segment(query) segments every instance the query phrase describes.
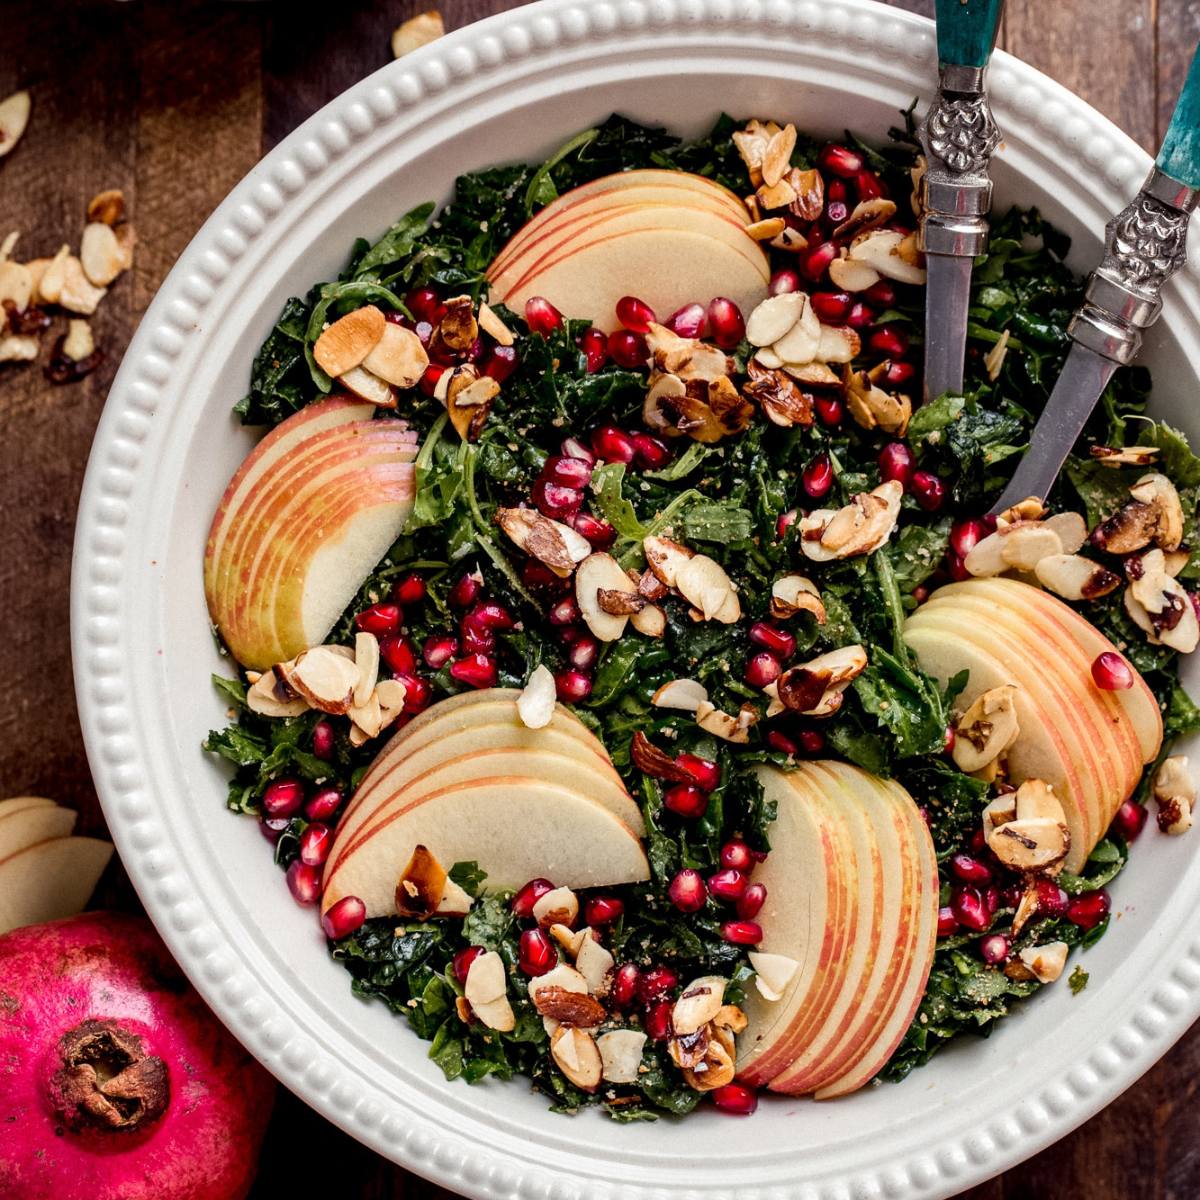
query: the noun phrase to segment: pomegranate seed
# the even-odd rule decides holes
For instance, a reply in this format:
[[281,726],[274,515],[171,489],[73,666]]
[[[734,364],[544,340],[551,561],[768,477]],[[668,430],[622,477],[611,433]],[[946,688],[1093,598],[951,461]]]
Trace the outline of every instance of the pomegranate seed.
[[291,817],[272,817],[260,816],[259,821],[259,830],[263,837],[273,845],[277,843],[282,835],[287,829],[291,822]]
[[606,550],[616,541],[616,530],[610,523],[589,513],[579,512],[572,517],[568,523],[574,530],[582,536],[597,550]]
[[493,631],[482,624],[473,614],[469,613],[460,621],[460,629],[463,655],[490,654],[495,650],[495,637]]
[[431,322],[440,321],[442,314],[438,312],[442,307],[440,297],[434,289],[428,287],[424,287],[410,291],[405,300],[405,304],[415,319]]
[[549,622],[553,625],[560,626],[573,624],[580,619],[580,610],[574,597],[568,596],[559,601],[550,608],[547,615]]
[[793,757],[797,756],[800,752],[798,744],[780,730],[769,730],[766,735],[766,744],[772,749],[780,753]]
[[312,754],[323,761],[328,761],[333,757],[335,746],[335,733],[333,725],[328,720],[320,720],[314,727],[312,733]]
[[783,540],[786,536],[789,529],[794,525],[798,518],[799,514],[794,508],[780,514],[776,521],[776,534],[779,539]]
[[458,639],[451,635],[432,635],[425,640],[422,656],[426,665],[432,669],[436,670],[446,665],[455,655],[458,651],[459,647]]
[[625,963],[616,969],[612,977],[608,998],[609,1002],[618,1009],[625,1010],[632,1006],[636,998],[641,973],[635,963]]
[[734,944],[743,945],[757,945],[762,941],[763,931],[758,923],[748,920],[734,920],[722,923],[720,927],[720,934],[724,940]]
[[486,654],[475,653],[450,664],[449,671],[453,678],[474,688],[481,689],[494,686],[498,676],[496,661]]
[[814,456],[806,466],[802,474],[802,485],[809,498],[819,499],[828,494],[834,481],[834,473],[830,456],[823,451]]
[[928,588],[924,584],[915,586],[911,594],[914,600],[918,604],[924,603],[929,594]]
[[863,300],[880,308],[888,308],[896,303],[896,293],[894,287],[890,281],[882,279],[861,293]]
[[966,883],[985,884],[992,880],[992,871],[987,865],[976,858],[964,853],[957,853],[950,860],[951,870],[958,879]]
[[664,965],[657,965],[644,971],[639,979],[638,996],[643,1005],[649,1005],[665,997],[679,985],[679,978],[676,971]]
[[703,879],[699,872],[691,869],[683,869],[675,875],[668,888],[668,897],[676,908],[684,912],[694,912],[703,907],[706,899],[706,891]]
[[563,319],[562,315],[556,307],[543,297],[535,296],[528,299],[525,304],[524,311],[526,322],[531,333],[540,333],[544,337],[548,337],[561,326]]
[[801,731],[799,735],[800,746],[808,754],[819,754],[825,749],[826,743],[825,735],[816,730],[807,729]]
[[703,816],[708,806],[708,795],[697,786],[683,783],[673,785],[664,792],[663,801],[666,808],[679,816],[689,819],[697,819]]
[[875,330],[870,336],[868,344],[873,351],[887,358],[902,358],[908,350],[908,337],[902,330],[893,325],[884,325]]
[[864,171],[865,165],[860,154],[840,144],[828,144],[821,149],[816,164],[823,170],[846,179],[856,178]]
[[261,802],[263,811],[268,817],[291,817],[299,811],[304,801],[304,790],[301,782],[293,778],[281,778],[271,782],[264,791]]
[[746,889],[743,895],[736,903],[736,909],[739,917],[745,920],[753,920],[761,910],[767,898],[767,889],[763,883],[751,883]]
[[574,437],[568,437],[561,443],[559,452],[562,457],[585,460],[590,466],[594,466],[596,457],[592,450],[579,439]]
[[781,268],[773,273],[770,279],[768,290],[772,296],[797,292],[800,288],[801,282],[799,274],[791,268]]
[[588,899],[585,904],[584,913],[586,923],[592,927],[603,926],[613,923],[623,915],[624,909],[624,904],[622,900],[613,896],[595,896]]
[[742,898],[746,891],[748,882],[746,876],[742,871],[732,868],[724,868],[710,876],[707,882],[707,887],[710,894],[719,899],[729,902],[735,902]]
[[931,472],[923,471],[915,471],[911,479],[911,492],[917,503],[924,511],[933,512],[939,510],[945,499],[945,486],[942,480]]
[[964,560],[950,551],[947,555],[947,561],[950,577],[956,581],[962,581],[972,578],[970,572],[966,569]]
[[965,887],[952,891],[950,908],[959,923],[971,930],[982,932],[990,926],[992,917],[984,898],[978,890],[972,887]]
[[949,545],[953,552],[963,559],[983,537],[987,536],[987,529],[981,520],[972,518],[955,523],[951,529],[949,537]]
[[465,986],[470,967],[479,956],[485,952],[485,946],[473,945],[455,953],[452,960],[452,966],[453,972],[460,985]]
[[1115,691],[1131,688],[1135,682],[1132,670],[1124,658],[1115,652],[1107,651],[1101,653],[1091,664],[1091,674],[1096,686],[1103,690]]
[[878,467],[882,481],[898,481],[906,487],[912,476],[915,464],[915,457],[911,449],[903,442],[893,441],[884,446],[877,458]]
[[591,438],[592,449],[598,458],[607,463],[616,463],[631,464],[635,456],[635,445],[630,435],[613,426],[602,426],[593,431]]
[[672,454],[666,443],[650,434],[638,431],[632,435],[635,451],[635,460],[638,466],[647,470],[660,470],[671,461]]
[[518,948],[518,964],[522,972],[532,977],[544,975],[558,964],[558,954],[547,932],[540,927],[526,930],[520,936]]
[[844,321],[853,303],[851,295],[845,292],[815,292],[810,298],[814,312],[821,321],[827,324],[839,324]]
[[446,368],[441,364],[431,363],[423,373],[418,383],[418,388],[425,396],[433,397],[439,381]]
[[492,346],[479,365],[482,374],[494,379],[497,383],[503,383],[513,374],[519,365],[519,358],[515,347],[509,346]]
[[692,338],[700,338],[704,332],[706,321],[706,313],[702,304],[692,303],[682,307],[670,316],[665,323],[666,327],[681,337]]
[[697,786],[706,792],[711,792],[719,786],[721,777],[721,769],[719,764],[714,761],[685,752],[678,755],[675,760],[675,764],[682,767],[691,775]]
[[799,261],[799,266],[802,273],[807,279],[816,283],[822,279],[831,263],[838,255],[836,246],[831,242],[823,242],[810,247],[802,256]]
[[1113,828],[1127,843],[1135,840],[1140,834],[1147,820],[1148,811],[1144,805],[1138,804],[1131,800],[1126,800],[1119,808],[1113,820]]
[[[987,846],[985,834],[981,825],[974,830],[969,841],[969,846],[972,853],[976,855],[981,855],[987,850]],[[949,736],[953,728],[952,726],[947,726],[947,736]],[[947,749],[953,749],[952,744]]]
[[555,455],[548,458],[542,468],[540,477],[550,483],[577,490],[585,488],[592,479],[594,460]]
[[412,674],[416,668],[416,657],[415,648],[410,639],[401,634],[394,634],[380,640],[379,645],[380,657],[394,674]]
[[885,377],[885,382],[893,387],[902,387],[909,383],[915,376],[915,368],[911,363],[901,360],[889,360]]
[[594,667],[599,655],[599,641],[590,635],[580,635],[572,644],[568,652],[568,658],[572,666],[578,671],[584,672],[589,671]]
[[568,582],[561,579],[542,563],[534,559],[528,558],[521,564],[521,578],[526,587],[532,590],[561,590]]
[[579,339],[580,350],[584,355],[588,373],[595,373],[605,365],[608,359],[608,337],[602,330],[592,327],[585,331]]
[[743,841],[734,839],[724,844],[720,850],[719,860],[722,867],[748,872],[753,868],[754,858],[749,845]]
[[539,877],[529,881],[520,888],[514,895],[510,903],[511,910],[518,918],[532,918],[533,907],[540,898],[554,889],[554,884],[547,879]]
[[655,1041],[663,1041],[670,1037],[672,1030],[672,1021],[673,1005],[671,1001],[665,999],[656,1002],[648,1011],[645,1018],[644,1027],[648,1037]]
[[532,487],[532,501],[542,515],[557,521],[565,521],[579,511],[583,502],[583,493],[575,487],[564,486],[540,478]]
[[1068,894],[1059,886],[1051,880],[1040,879],[1035,882],[1036,898],[1036,910],[1040,916],[1050,919],[1058,919],[1066,914],[1070,900]]
[[321,866],[327,859],[332,840],[332,830],[322,822],[315,822],[308,825],[301,834],[299,841],[299,856],[301,861],[312,866]]
[[779,677],[782,671],[782,663],[769,651],[763,650],[752,656],[747,664],[744,677],[747,684],[756,689],[760,690],[775,682]]
[[402,674],[395,677],[405,686],[405,693],[402,710],[405,714],[414,715],[422,711],[429,706],[432,698],[432,686],[426,679],[410,674]]
[[476,605],[474,609],[468,614],[468,618],[475,621],[484,628],[491,630],[509,630],[515,627],[516,621],[509,611],[502,605],[494,601],[485,601]]
[[1016,909],[1020,903],[1023,894],[1022,887],[1016,883],[1003,889],[1001,893],[1003,903],[1006,908],[1012,909]]
[[857,300],[852,306],[846,317],[846,324],[855,329],[862,329],[873,325],[875,321],[875,310],[863,302]]
[[286,873],[286,882],[292,896],[297,903],[303,906],[309,906],[316,903],[320,894],[321,872],[318,867],[296,859],[289,866]]
[[450,606],[459,609],[466,609],[477,599],[482,589],[482,576],[477,571],[461,576],[451,588],[448,598]]
[[741,342],[745,332],[745,323],[743,315],[737,305],[730,299],[723,297],[715,297],[709,303],[707,315],[713,339],[721,349],[733,349]]
[[391,603],[379,603],[371,606],[356,615],[355,620],[356,627],[363,632],[368,632],[380,637],[393,633],[399,628],[402,618],[402,613],[398,605]]
[[844,417],[844,407],[842,401],[833,397],[818,397],[815,401],[815,409],[818,418],[825,427],[834,428],[839,427]]
[[618,330],[609,335],[607,345],[608,353],[616,364],[627,369],[637,369],[646,366],[649,352],[644,338],[641,334],[626,330]]
[[657,319],[652,309],[644,301],[632,296],[624,296],[617,301],[615,308],[617,318],[626,329],[639,334],[645,334],[652,323],[657,323]]
[[394,584],[392,590],[392,599],[401,606],[414,606],[420,604],[427,597],[427,586],[424,580],[419,574],[410,573]]
[[325,786],[314,792],[305,805],[304,810],[305,816],[309,821],[322,822],[329,821],[341,806],[343,799],[342,792],[335,786]]
[[827,201],[824,212],[824,222],[833,228],[843,223],[849,215],[849,206],[845,200],[832,199]]
[[937,936],[941,938],[952,936],[960,929],[959,923],[951,907],[947,906],[938,909]]
[[358,930],[365,923],[366,911],[363,901],[358,896],[346,896],[334,904],[322,914],[321,921],[322,929],[330,940],[338,940]]
[[1072,897],[1067,905],[1066,919],[1071,923],[1085,930],[1091,930],[1101,923],[1109,914],[1111,907],[1111,900],[1107,891],[1102,888],[1095,891]]
[[883,188],[880,180],[874,171],[865,168],[855,176],[855,187],[857,196],[860,201],[872,200],[883,195]]
[[751,1115],[756,1111],[758,1104],[758,1096],[755,1091],[739,1083],[730,1083],[711,1090],[709,1094],[712,1103],[720,1110],[734,1115],[745,1116]]
[[994,934],[982,939],[980,943],[980,953],[985,962],[991,965],[998,965],[1007,961],[1011,951],[1011,945],[1008,938],[1001,934]]
[[554,676],[557,698],[564,703],[580,703],[590,695],[592,688],[592,681],[588,676],[578,669],[570,669],[559,673]]

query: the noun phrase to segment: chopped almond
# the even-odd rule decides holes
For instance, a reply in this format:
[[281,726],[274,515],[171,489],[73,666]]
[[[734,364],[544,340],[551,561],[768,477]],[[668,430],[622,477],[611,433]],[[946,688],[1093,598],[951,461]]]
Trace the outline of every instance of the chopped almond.
[[391,38],[391,47],[394,58],[399,58],[443,36],[445,31],[442,15],[436,10],[430,10],[403,21],[393,32]]
[[68,331],[62,346],[62,353],[68,358],[75,362],[79,362],[91,356],[95,351],[95,343],[91,328],[87,321],[82,319],[71,319],[68,323]]
[[[65,260],[57,303],[64,309],[84,316],[93,314],[106,293],[106,288],[94,286],[85,273],[79,259],[69,255]],[[45,287],[45,275],[41,286]]]
[[545,664],[540,664],[531,674],[517,702],[518,714],[526,727],[535,729],[544,727],[549,724],[555,710],[556,702],[556,687],[553,675]]
[[0,159],[8,154],[14,147],[26,128],[31,109],[31,97],[28,91],[22,90],[10,95],[0,102]]
[[110,225],[100,222],[92,222],[86,226],[82,235],[79,259],[84,273],[89,281],[97,287],[107,287],[124,269],[125,256]]

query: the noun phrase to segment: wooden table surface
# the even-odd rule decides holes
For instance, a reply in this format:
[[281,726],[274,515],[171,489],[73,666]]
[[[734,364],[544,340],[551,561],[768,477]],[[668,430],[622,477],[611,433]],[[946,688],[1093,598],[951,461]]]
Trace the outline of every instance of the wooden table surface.
[[[270,4],[0,0],[6,50],[0,56],[0,98],[21,86],[33,91],[34,112],[23,143],[0,164],[0,235],[19,229],[22,255],[51,254],[65,238],[77,247],[86,201],[103,187],[123,188],[139,238],[135,269],[115,285],[92,322],[106,363],[80,384],[54,388],[35,366],[0,366],[0,606],[8,648],[0,661],[0,794],[45,793],[80,809],[80,832],[103,833],[104,824],[89,776],[74,704],[68,639],[68,585],[75,509],[93,429],[127,341],[162,279],[202,221],[259,157],[317,108],[390,58],[389,35],[395,25],[426,5],[405,0]],[[1148,148],[1157,146],[1200,31],[1200,4],[1188,0],[1009,0],[999,43],[1085,97]],[[1048,1152],[965,1194],[971,1200],[1036,1200],[1086,1196],[1091,1200],[1191,1200],[1200,1194],[1200,1105],[1193,1104],[1200,1067],[1200,1029],[1194,1029],[1161,1063],[1114,1104]],[[289,1095],[281,1094],[254,1197],[319,1194],[323,1183],[343,1198],[432,1197],[449,1195],[363,1149]],[[447,29],[517,5],[513,0],[442,0]],[[135,908],[137,899],[119,869],[113,869],[98,899],[107,904]],[[934,0],[901,0],[900,6],[931,13]]]

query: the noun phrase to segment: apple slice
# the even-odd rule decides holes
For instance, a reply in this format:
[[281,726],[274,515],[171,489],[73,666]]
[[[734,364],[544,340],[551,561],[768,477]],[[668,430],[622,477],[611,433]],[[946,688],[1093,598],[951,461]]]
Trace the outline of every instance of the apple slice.
[[415,436],[401,421],[335,421],[308,436],[282,436],[273,445],[284,450],[264,455],[244,477],[253,479],[249,487],[232,484],[210,532],[205,577],[210,615],[234,657],[245,666],[263,670],[322,642],[365,578],[397,539],[413,507]]
[[39,842],[69,836],[74,828],[77,815],[74,811],[53,804],[31,806],[6,814],[0,814],[0,862],[5,859]]
[[17,928],[74,915],[83,910],[113,852],[112,844],[95,839],[83,837],[62,837],[40,842],[0,861],[0,935]]
[[29,796],[22,796],[0,800],[0,818],[10,815],[31,807],[55,806],[55,801],[43,797]]
[[368,918],[394,914],[396,880],[418,844],[423,845],[441,862],[448,864],[474,859],[487,874],[487,885],[494,890],[513,889],[540,875],[571,888],[610,886],[648,880],[649,867],[638,836],[614,815],[565,784],[517,777],[481,779],[431,795],[413,809],[395,815],[352,853],[346,855],[327,878],[321,904],[324,912],[345,896],[357,896],[364,902]]

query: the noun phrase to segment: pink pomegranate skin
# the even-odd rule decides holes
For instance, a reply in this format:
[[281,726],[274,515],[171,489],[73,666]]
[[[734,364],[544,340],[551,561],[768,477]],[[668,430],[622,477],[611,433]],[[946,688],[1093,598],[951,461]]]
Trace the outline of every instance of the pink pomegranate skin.
[[242,1200],[254,1179],[260,1145],[274,1097],[275,1082],[220,1025],[184,977],[148,921],[126,914],[91,913],[0,935],[0,1196],[29,1200]]

